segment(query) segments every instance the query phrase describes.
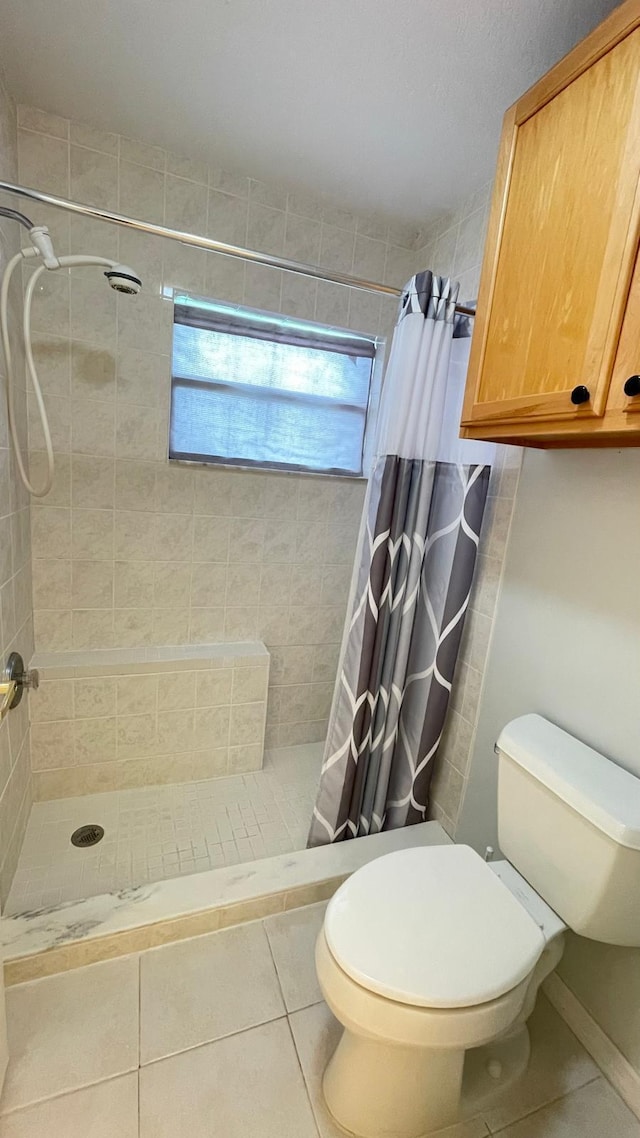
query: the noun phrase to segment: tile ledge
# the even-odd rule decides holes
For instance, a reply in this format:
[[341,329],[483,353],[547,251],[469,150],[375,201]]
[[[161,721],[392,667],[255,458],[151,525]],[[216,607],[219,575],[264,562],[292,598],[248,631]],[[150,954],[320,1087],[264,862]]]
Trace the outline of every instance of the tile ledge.
[[84,675],[118,673],[133,667],[161,667],[171,664],[189,665],[197,668],[199,664],[214,661],[220,666],[230,666],[245,659],[269,661],[269,652],[262,641],[242,641],[238,642],[218,642],[195,645],[105,649],[51,652],[36,652],[31,659],[30,666],[47,672],[49,678],[55,675],[67,675],[77,671]]

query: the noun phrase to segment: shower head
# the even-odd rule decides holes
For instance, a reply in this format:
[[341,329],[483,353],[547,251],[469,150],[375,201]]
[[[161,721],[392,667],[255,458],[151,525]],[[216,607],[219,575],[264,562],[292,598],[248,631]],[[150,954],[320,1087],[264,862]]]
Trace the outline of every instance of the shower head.
[[142,287],[142,281],[130,267],[122,264],[116,264],[104,273],[110,286],[118,292],[130,295],[135,295],[139,293]]

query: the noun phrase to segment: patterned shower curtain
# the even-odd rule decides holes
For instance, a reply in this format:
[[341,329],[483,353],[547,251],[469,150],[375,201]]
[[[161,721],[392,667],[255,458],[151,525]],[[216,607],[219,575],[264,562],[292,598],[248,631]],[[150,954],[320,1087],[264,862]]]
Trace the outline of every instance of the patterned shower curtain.
[[458,431],[466,365],[451,359],[454,334],[468,336],[467,324],[454,316],[459,284],[425,271],[412,279],[403,293],[380,404],[374,467],[368,487],[347,620],[318,793],[308,843],[312,847],[424,821],[433,763],[442,735],[471,588],[493,447],[459,440]]

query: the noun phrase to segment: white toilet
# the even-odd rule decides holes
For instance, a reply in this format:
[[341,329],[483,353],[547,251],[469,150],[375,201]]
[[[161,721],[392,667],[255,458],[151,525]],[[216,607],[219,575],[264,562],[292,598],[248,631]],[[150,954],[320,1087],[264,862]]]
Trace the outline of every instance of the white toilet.
[[343,1129],[362,1138],[416,1138],[451,1124],[480,1105],[484,1095],[495,1094],[524,1069],[529,1056],[526,1025],[540,985],[562,956],[564,928],[610,944],[640,946],[640,780],[539,716],[529,714],[505,726],[495,747],[499,757],[499,844],[508,861],[485,862],[469,847],[452,845],[412,848],[378,858],[350,876],[330,900],[316,949],[317,974],[326,1002],[345,1029],[323,1077],[324,1096],[332,1116]]

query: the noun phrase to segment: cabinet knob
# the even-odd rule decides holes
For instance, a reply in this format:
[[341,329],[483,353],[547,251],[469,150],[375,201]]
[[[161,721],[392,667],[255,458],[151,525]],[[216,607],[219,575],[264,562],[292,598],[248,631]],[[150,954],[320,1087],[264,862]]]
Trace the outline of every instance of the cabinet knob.
[[572,391],[570,396],[571,402],[575,405],[580,405],[589,401],[590,399],[590,393],[588,388],[584,385],[577,385]]
[[640,395],[640,375],[633,375],[628,378],[625,383],[623,389],[625,394],[629,397],[635,397]]

